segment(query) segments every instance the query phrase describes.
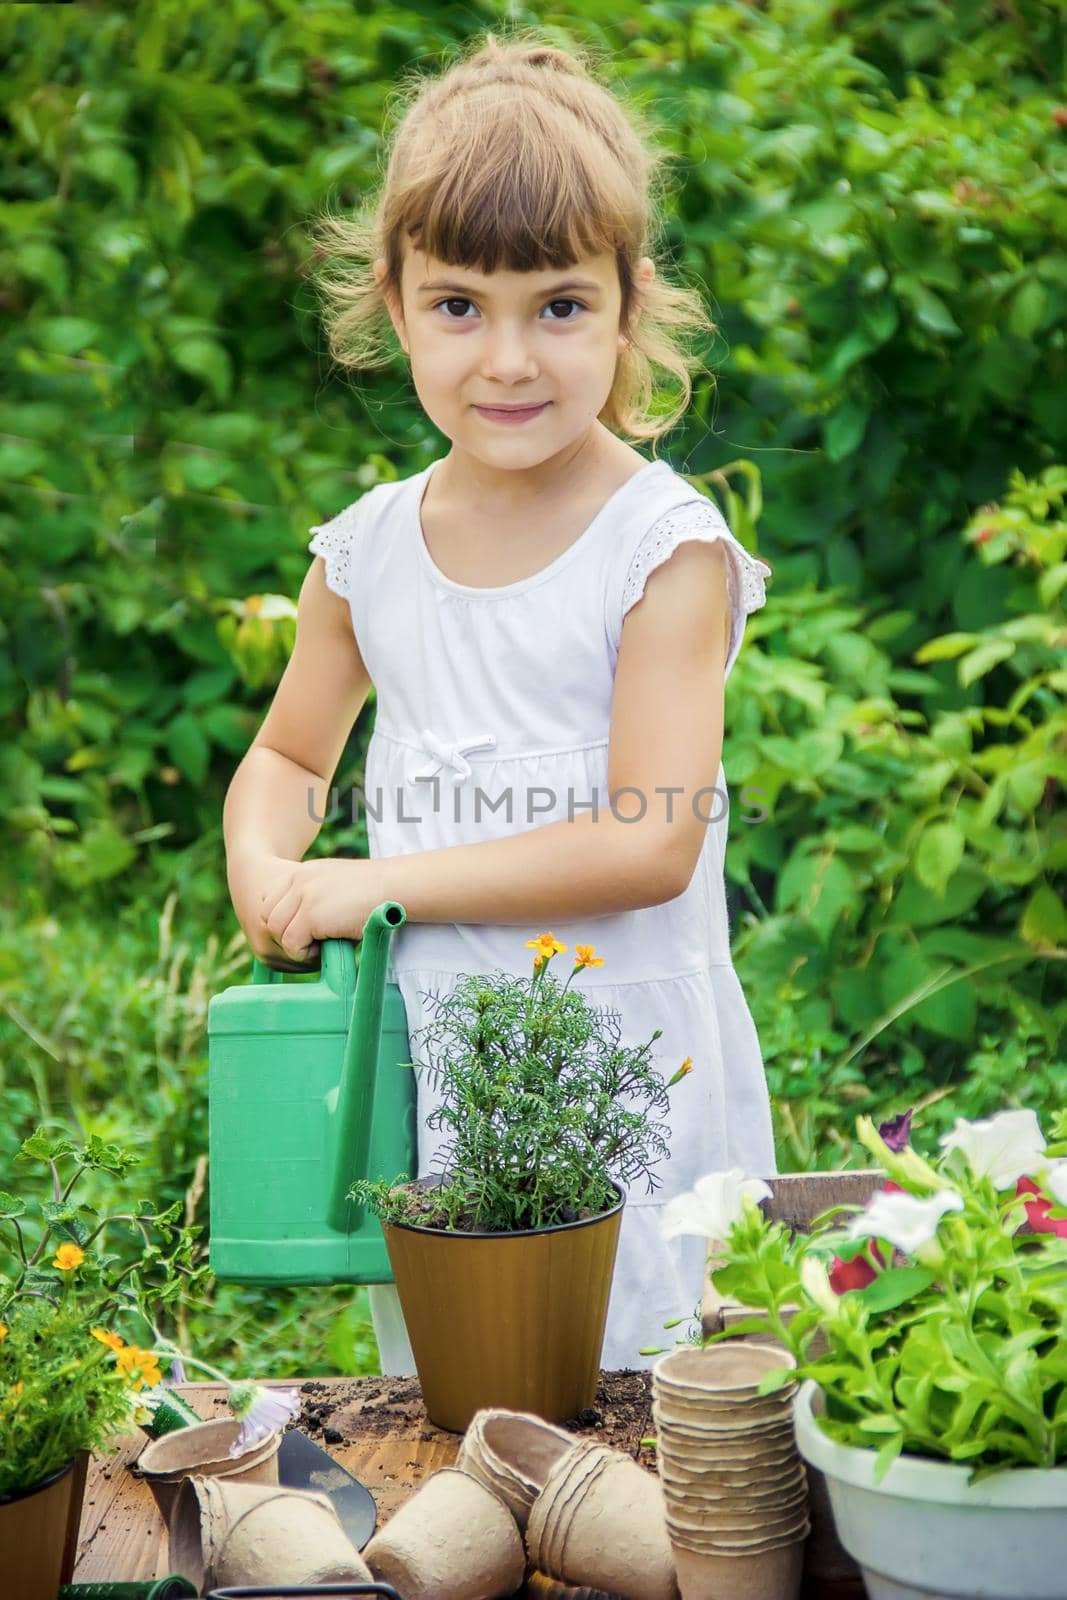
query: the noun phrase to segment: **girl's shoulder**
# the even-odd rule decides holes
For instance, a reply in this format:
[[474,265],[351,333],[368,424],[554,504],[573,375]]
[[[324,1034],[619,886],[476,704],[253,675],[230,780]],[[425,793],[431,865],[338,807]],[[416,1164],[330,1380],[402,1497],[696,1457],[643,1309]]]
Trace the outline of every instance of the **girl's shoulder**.
[[421,474],[417,473],[406,478],[379,482],[368,489],[325,522],[311,526],[307,549],[314,556],[322,556],[325,565],[327,586],[333,591],[346,597],[351,594],[351,582],[360,546],[369,537],[387,525],[403,499],[404,493]]
[[624,617],[643,595],[650,574],[669,559],[681,544],[691,539],[709,543],[721,541],[725,547],[728,600],[732,618],[732,639],[727,670],[732,666],[743,633],[745,617],[766,604],[766,580],[772,576],[770,566],[748,550],[734,534],[717,503],[666,462],[662,472],[645,474],[645,491],[628,522],[621,545],[611,560],[607,593],[607,631],[615,652],[619,648]]

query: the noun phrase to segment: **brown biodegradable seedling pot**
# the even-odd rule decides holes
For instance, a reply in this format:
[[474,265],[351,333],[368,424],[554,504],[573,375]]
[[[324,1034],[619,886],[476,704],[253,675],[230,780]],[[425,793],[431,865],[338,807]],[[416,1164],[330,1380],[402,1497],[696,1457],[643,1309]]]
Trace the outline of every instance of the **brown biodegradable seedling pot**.
[[527,1527],[531,1507],[544,1487],[551,1469],[560,1458],[572,1450],[575,1443],[573,1435],[530,1413],[487,1408],[478,1412],[469,1424],[455,1464],[481,1481],[506,1502],[521,1530]]
[[678,1584],[681,1600],[762,1600],[799,1600],[804,1545],[795,1543],[753,1556],[735,1556],[699,1553],[675,1542],[674,1549]]
[[613,1453],[589,1440],[578,1440],[551,1466],[544,1486],[530,1510],[526,1532],[526,1546],[531,1561],[542,1573],[551,1574],[551,1552],[558,1525],[557,1511],[562,1509],[576,1483],[583,1481],[599,1462]]
[[211,1420],[176,1430],[148,1443],[142,1451],[132,1471],[148,1483],[164,1521],[169,1528],[176,1498],[183,1481],[190,1476],[219,1477],[246,1483],[277,1485],[279,1480],[277,1459],[282,1436],[278,1430],[238,1458],[230,1458],[227,1452],[240,1432],[241,1424],[236,1418]]
[[525,1550],[515,1521],[505,1504],[480,1481],[458,1468],[445,1468],[435,1472],[397,1512],[363,1552],[376,1580],[391,1584],[407,1600],[490,1600],[514,1594],[523,1582],[526,1564]]
[[382,1226],[429,1420],[447,1431],[463,1432],[478,1410],[489,1407],[531,1412],[551,1422],[570,1419],[594,1403],[625,1194],[615,1185],[619,1199],[609,1210],[583,1221],[519,1233],[481,1234],[435,1230],[407,1223]]
[[628,1456],[612,1451],[613,1458],[588,1479],[569,1514],[562,1551],[547,1574],[575,1587],[588,1586],[624,1600],[675,1600],[676,1591],[673,1559],[667,1532],[663,1496],[657,1480]]
[[659,1462],[659,1480],[664,1488],[664,1498],[669,1502],[687,1495],[697,1499],[728,1499],[733,1497],[763,1501],[788,1498],[793,1494],[808,1493],[808,1478],[803,1461],[794,1462],[782,1472],[721,1472],[711,1469],[689,1472],[662,1458]]
[[565,1547],[574,1515],[582,1500],[615,1457],[615,1452],[600,1450],[581,1461],[579,1472],[571,1475],[555,1499],[546,1523],[545,1543],[546,1561],[545,1571],[566,1572]]
[[668,1527],[672,1534],[706,1536],[715,1542],[737,1538],[763,1542],[795,1537],[808,1520],[806,1500],[783,1507],[746,1509],[728,1504],[668,1505],[666,1513]]
[[370,1570],[346,1535],[333,1506],[325,1494],[269,1485],[193,1476],[180,1485],[170,1537],[170,1564],[202,1588],[280,1584],[317,1584],[372,1581]]
[[674,1527],[668,1520],[668,1535],[673,1542],[701,1552],[736,1556],[761,1554],[787,1544],[806,1541],[810,1528],[806,1519],[796,1530],[786,1533],[776,1533],[712,1531],[702,1532]]
[[653,1367],[653,1390],[658,1395],[674,1394],[682,1400],[707,1397],[724,1401],[755,1397],[760,1382],[767,1373],[777,1368],[797,1366],[796,1356],[776,1346],[738,1340],[728,1341],[700,1349],[692,1347],[675,1350],[661,1357]]
[[772,1424],[785,1436],[794,1427],[792,1406],[778,1406],[773,1409],[758,1407],[733,1407],[728,1414],[708,1407],[685,1407],[660,1400],[654,1403],[654,1417],[675,1430],[684,1430],[693,1434],[729,1436],[730,1432],[752,1434],[764,1430],[773,1432]]
[[697,1419],[681,1420],[668,1414],[658,1400],[652,1402],[653,1419],[681,1439],[729,1440],[740,1437],[751,1438],[758,1441],[767,1441],[776,1438],[795,1438],[795,1426],[792,1409],[784,1409],[777,1415],[749,1418],[743,1411],[726,1419],[706,1414]]

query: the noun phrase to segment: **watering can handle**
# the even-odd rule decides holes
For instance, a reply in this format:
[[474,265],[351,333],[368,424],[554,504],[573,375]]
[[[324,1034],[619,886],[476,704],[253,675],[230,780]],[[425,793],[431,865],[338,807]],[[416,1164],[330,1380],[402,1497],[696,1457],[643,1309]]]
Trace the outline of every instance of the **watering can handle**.
[[[358,973],[354,987],[331,1142],[331,1168],[327,1220],[330,1226],[342,1232],[362,1225],[363,1208],[346,1197],[354,1181],[366,1175],[380,1045],[384,998],[392,936],[406,920],[405,908],[397,901],[384,901],[372,910],[364,924]],[[352,963],[354,949],[349,941],[324,941],[324,979],[331,981],[327,968],[333,944]]]

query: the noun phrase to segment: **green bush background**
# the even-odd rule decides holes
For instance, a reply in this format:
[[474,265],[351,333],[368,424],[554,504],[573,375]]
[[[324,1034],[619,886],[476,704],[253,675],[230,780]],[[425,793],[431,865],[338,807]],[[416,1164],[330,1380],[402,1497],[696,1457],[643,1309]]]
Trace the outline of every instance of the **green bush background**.
[[[226,894],[220,808],[226,787],[263,714],[291,647],[309,529],[380,479],[412,474],[448,447],[420,411],[402,362],[359,386],[330,372],[311,279],[306,221],[325,204],[352,205],[375,179],[399,75],[510,19],[604,51],[609,79],[656,118],[677,161],[660,260],[703,286],[720,329],[690,410],[663,453],[717,498],[739,538],[773,562],[774,578],[728,686],[725,764],[734,803],[728,869],[735,958],[764,1045],[782,1170],[864,1163],[853,1119],[915,1105],[921,1143],[964,1117],[1030,1104],[1042,1115],[1067,1099],[1064,869],[1067,415],[1067,124],[1063,16],[1054,4],[789,3],[691,5],[575,0],[564,21],[551,7],[157,1],[153,5],[4,8],[2,84],[0,531],[0,785],[4,800],[0,950],[0,1173],[38,1120],[126,1141],[142,1152],[142,1189],[206,1223],[206,1000],[249,973],[249,956]],[[179,1306],[176,1330],[208,1358],[284,1375],[374,1369],[363,1292],[216,1288],[210,1301]],[[359,784],[374,696],[349,740],[336,782]],[[313,854],[365,851],[363,822],[324,829]],[[770,825],[748,825],[747,787],[761,790]]]

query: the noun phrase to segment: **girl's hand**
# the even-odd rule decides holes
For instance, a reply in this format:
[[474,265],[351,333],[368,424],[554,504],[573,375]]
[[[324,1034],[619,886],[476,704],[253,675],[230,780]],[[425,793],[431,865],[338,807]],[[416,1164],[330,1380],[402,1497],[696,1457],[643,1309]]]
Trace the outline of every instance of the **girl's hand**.
[[289,972],[315,971],[318,964],[318,951],[314,951],[314,959],[299,963],[291,959],[270,933],[262,916],[261,897],[264,889],[277,885],[282,878],[287,882],[296,863],[292,860],[265,853],[245,853],[233,852],[227,858],[227,874],[232,903],[254,956],[271,969]]
[[289,863],[260,894],[260,914],[269,933],[291,959],[300,961],[318,953],[318,941],[327,938],[361,939],[369,913],[385,898],[381,890],[380,865],[374,861],[339,858],[321,858],[299,863]]

